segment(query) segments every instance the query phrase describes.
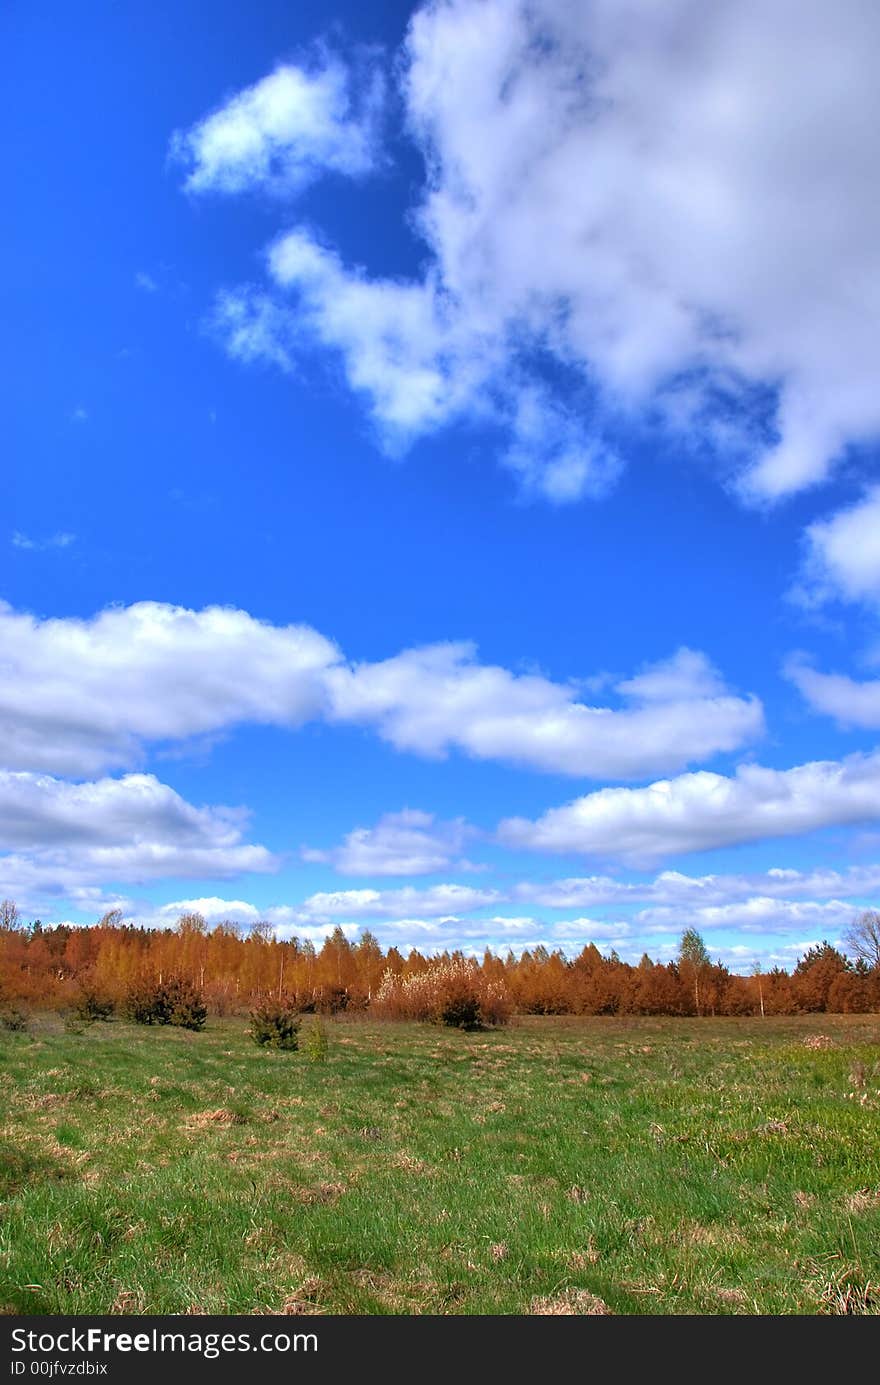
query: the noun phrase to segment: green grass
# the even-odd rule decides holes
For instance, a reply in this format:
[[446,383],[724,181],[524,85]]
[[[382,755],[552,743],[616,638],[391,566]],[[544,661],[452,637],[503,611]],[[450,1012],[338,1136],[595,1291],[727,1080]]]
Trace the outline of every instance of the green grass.
[[[212,1021],[202,1034],[102,1023],[72,1035],[51,1015],[34,1020],[28,1034],[0,1034],[0,1310],[33,1313],[519,1313],[550,1312],[807,1314],[880,1311],[880,1018],[823,1016],[774,1020],[526,1020],[505,1031],[478,1035],[360,1021],[329,1023],[327,1061],[256,1048],[241,1021]],[[805,1038],[830,1035],[830,1047],[810,1048]]]

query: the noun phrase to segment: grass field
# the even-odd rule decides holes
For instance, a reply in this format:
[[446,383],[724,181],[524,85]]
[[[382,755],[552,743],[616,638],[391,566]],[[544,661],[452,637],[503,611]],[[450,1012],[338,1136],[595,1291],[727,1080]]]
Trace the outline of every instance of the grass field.
[[327,1061],[255,1048],[241,1021],[212,1021],[202,1034],[107,1023],[69,1034],[55,1016],[35,1019],[28,1034],[0,1034],[0,1307],[11,1313],[188,1313],[520,1314],[531,1313],[880,1313],[880,1017],[820,1016],[776,1020],[526,1019],[502,1032],[471,1035],[422,1027],[340,1020],[330,1023]]

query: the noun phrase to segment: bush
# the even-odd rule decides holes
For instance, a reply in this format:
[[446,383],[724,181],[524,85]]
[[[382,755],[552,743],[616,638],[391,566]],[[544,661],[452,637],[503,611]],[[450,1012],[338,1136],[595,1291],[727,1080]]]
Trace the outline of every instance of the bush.
[[299,1039],[300,1017],[295,1004],[289,1001],[277,1001],[267,1000],[258,1006],[251,1012],[249,1030],[253,1041],[259,1045],[281,1050],[293,1051],[298,1048]]
[[199,1031],[204,1028],[207,1012],[200,990],[192,983],[180,978],[173,978],[165,986],[166,1005],[168,1013],[167,1023],[193,1031]]
[[164,988],[161,983],[151,978],[141,978],[130,986],[125,999],[125,1012],[127,1017],[135,1023],[149,1025],[156,1023],[163,1024],[168,1022],[167,1004]]
[[28,1017],[24,1012],[14,1007],[6,1007],[0,1013],[0,1027],[8,1032],[25,1032],[28,1028]]
[[88,987],[83,987],[74,1008],[75,1015],[78,1019],[88,1023],[99,1021],[105,1022],[110,1020],[114,1012],[115,1006],[112,999]]
[[325,1026],[320,1018],[315,1018],[310,1023],[305,1032],[304,1049],[310,1061],[315,1062],[323,1062],[327,1059],[328,1047],[328,1038]]
[[126,1015],[135,1022],[142,1024],[166,1024],[197,1031],[204,1027],[207,1013],[200,990],[192,983],[180,977],[172,977],[162,981],[151,978],[141,978],[130,987],[126,999]]
[[473,1031],[482,1028],[482,1012],[479,998],[475,994],[459,993],[442,998],[436,1013],[436,1021],[450,1027],[455,1027],[468,1031]]

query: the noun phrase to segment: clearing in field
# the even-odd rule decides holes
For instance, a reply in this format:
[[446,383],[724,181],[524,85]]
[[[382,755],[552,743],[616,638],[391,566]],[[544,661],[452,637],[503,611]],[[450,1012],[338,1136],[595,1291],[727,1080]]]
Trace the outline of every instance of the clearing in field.
[[504,1031],[469,1035],[426,1027],[341,1020],[330,1023],[327,1056],[258,1050],[239,1020],[213,1021],[202,1034],[111,1023],[69,1034],[54,1016],[36,1019],[29,1033],[0,1034],[0,1305],[7,1313],[586,1314],[859,1314],[880,1312],[880,1020],[824,1015],[781,1020],[528,1019]]

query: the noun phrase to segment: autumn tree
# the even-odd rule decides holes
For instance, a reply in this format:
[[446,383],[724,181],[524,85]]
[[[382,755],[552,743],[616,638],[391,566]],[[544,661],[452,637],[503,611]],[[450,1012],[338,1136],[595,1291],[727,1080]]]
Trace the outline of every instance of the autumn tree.
[[826,940],[811,949],[797,962],[792,978],[796,1002],[799,1009],[809,1012],[820,1012],[826,1009],[832,984],[840,973],[850,970],[846,957]]

